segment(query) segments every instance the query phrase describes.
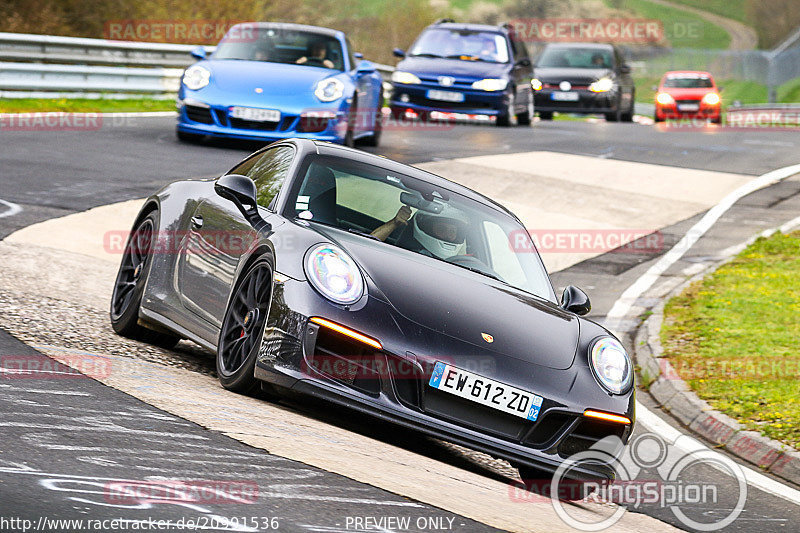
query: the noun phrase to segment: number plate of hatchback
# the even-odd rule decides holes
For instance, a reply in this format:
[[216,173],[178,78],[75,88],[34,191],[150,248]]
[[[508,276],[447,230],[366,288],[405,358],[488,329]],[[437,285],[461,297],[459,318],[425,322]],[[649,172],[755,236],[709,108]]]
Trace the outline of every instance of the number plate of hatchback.
[[537,420],[543,399],[542,397],[515,387],[487,378],[442,362],[437,361],[428,384],[433,388],[453,394],[460,397],[497,410],[532,421]]
[[465,99],[464,94],[462,93],[452,91],[428,90],[426,96],[430,99],[451,102],[463,102]]
[[552,92],[551,95],[551,99],[555,101],[579,101],[579,93],[575,92]]
[[232,107],[230,113],[233,118],[255,121],[266,122],[277,122],[280,120],[281,114],[278,110],[243,107]]

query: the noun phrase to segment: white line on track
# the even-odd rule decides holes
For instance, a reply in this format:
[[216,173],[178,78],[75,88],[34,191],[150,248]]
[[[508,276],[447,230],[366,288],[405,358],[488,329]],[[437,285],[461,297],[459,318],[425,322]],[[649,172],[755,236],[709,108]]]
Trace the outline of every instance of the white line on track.
[[7,217],[12,216],[22,211],[22,207],[16,204],[0,199],[0,205],[3,205],[7,207],[6,211],[0,212],[0,218],[4,218]]
[[108,112],[104,113],[94,112],[76,112],[54,111],[38,111],[36,112],[12,113],[0,113],[0,118],[23,117],[37,116],[56,115],[86,116],[97,117],[97,116],[115,118],[115,117],[124,118],[146,118],[169,117],[177,117],[177,111],[141,112]]
[[[623,292],[607,315],[606,326],[613,330],[618,329],[622,321],[638,298],[653,285],[664,272],[681,258],[737,201],[751,193],[800,173],[800,165],[794,165],[772,171],[756,178],[728,194],[722,201],[707,212],[683,237],[676,245]],[[800,506],[800,491],[764,475],[741,464],[748,484],[763,491]],[[675,442],[682,432],[667,423],[640,403],[636,401],[636,418],[641,423],[669,441]],[[695,439],[693,446],[683,445],[685,453],[707,447]],[[791,228],[797,222],[797,218],[781,227],[781,231]],[[689,439],[680,439],[683,443]]]
[[721,202],[709,210],[674,246],[629,287],[622,294],[612,307],[606,317],[605,325],[613,330],[619,330],[620,322],[627,314],[637,299],[654,284],[663,273],[683,256],[717,221],[720,217],[738,201],[746,195],[800,173],[800,164],[775,170],[754,179],[728,194]]

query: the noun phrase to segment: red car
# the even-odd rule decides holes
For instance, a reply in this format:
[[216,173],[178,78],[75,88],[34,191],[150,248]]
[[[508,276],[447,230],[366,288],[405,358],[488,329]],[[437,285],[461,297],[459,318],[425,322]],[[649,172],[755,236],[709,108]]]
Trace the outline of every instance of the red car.
[[698,119],[709,120],[714,123],[721,123],[721,98],[717,87],[711,74],[707,72],[697,71],[674,71],[665,73],[658,87],[655,102],[656,106],[654,120],[660,122],[669,119]]

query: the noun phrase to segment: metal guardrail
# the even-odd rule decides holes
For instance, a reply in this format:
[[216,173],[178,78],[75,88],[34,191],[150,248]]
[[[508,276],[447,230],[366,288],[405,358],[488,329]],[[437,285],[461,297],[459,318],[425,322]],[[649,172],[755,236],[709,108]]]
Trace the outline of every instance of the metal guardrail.
[[[145,95],[155,97],[172,97],[177,92],[183,69],[196,61],[189,53],[197,46],[192,45],[123,41],[0,32],[0,97],[11,98],[41,97],[51,93],[58,97],[107,97],[118,98],[127,95]],[[392,66],[376,64],[376,68],[385,78],[394,70]],[[214,52],[215,46],[204,46],[207,53]]]

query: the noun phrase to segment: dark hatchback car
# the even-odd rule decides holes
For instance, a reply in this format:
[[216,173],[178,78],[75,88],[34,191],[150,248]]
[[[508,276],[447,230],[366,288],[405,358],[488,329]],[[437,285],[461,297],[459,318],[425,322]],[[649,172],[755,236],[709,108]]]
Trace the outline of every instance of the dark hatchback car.
[[402,58],[392,76],[391,108],[394,115],[409,118],[435,119],[439,117],[446,118],[448,113],[496,117],[496,125],[509,126],[515,122],[520,125],[529,125],[533,117],[534,104],[530,81],[532,77],[532,64],[524,43],[515,39],[507,26],[493,26],[473,24],[461,24],[448,21],[434,24],[425,29],[407,52],[395,48],[395,55]]
[[533,85],[536,109],[541,119],[551,120],[554,112],[585,114],[603,114],[608,121],[632,122],[634,111],[635,89],[630,66],[625,63],[623,55],[617,47],[609,44],[575,43],[551,43],[544,48],[535,63]]
[[[287,393],[312,396],[508,460],[519,467],[523,479],[538,479],[607,436],[626,443],[634,424],[633,365],[621,344],[603,327],[582,317],[590,308],[586,294],[569,286],[559,301],[527,230],[513,214],[484,196],[444,178],[377,156],[328,143],[296,139],[276,143],[255,153],[218,179],[178,181],[147,199],[133,227],[112,295],[111,323],[119,334],[168,346],[185,337],[215,352],[220,383],[231,391],[248,392],[261,386],[278,399]],[[571,469],[573,479],[611,477],[608,464],[587,464]]]

